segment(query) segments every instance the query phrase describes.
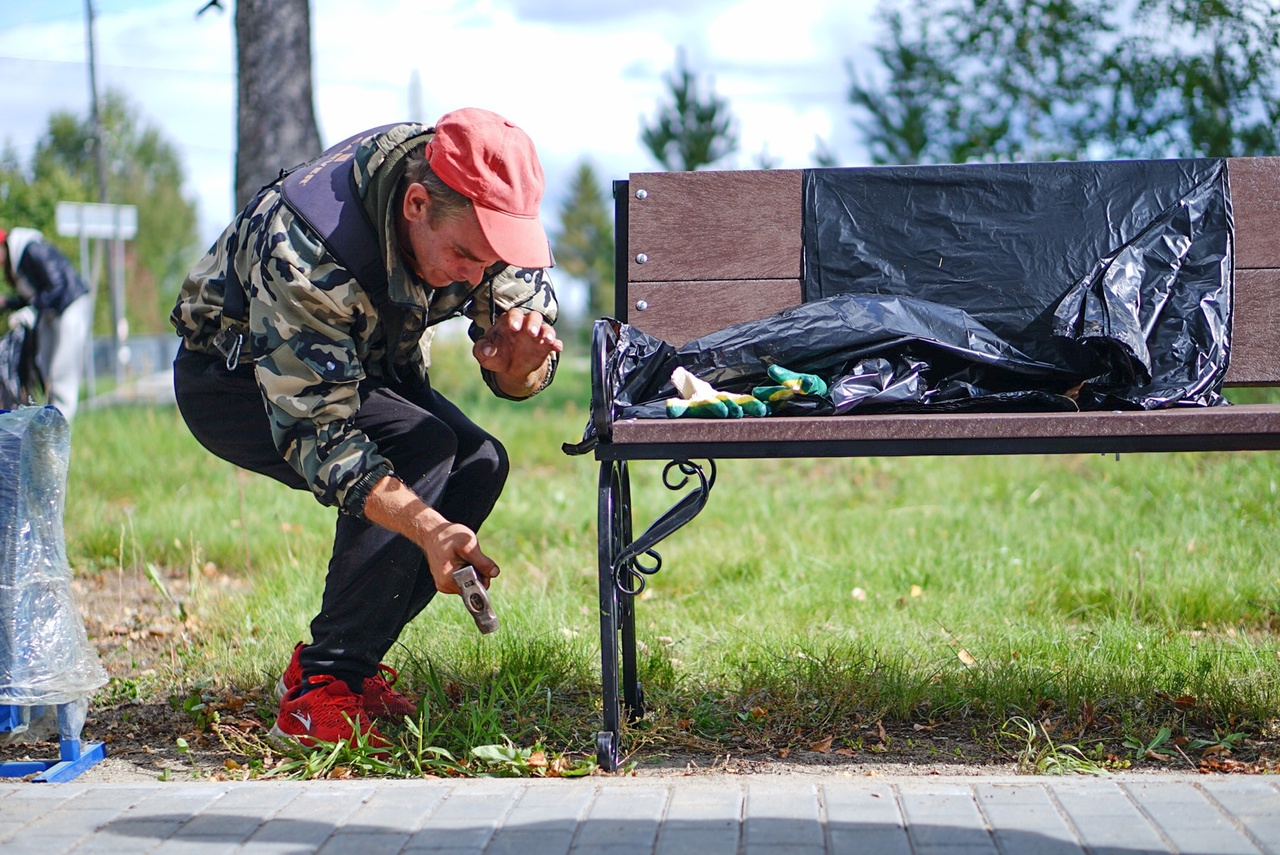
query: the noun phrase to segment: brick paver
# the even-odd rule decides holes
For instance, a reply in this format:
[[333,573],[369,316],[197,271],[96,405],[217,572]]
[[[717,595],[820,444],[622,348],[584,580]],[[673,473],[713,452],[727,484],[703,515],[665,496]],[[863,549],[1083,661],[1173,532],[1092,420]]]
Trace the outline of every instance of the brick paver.
[[331,855],[717,855],[872,853],[876,855],[1080,855],[1190,853],[1221,855],[1280,855],[1280,790],[1267,777],[1117,776],[1106,778],[873,778],[814,773],[791,775],[595,778],[575,780],[471,780],[106,784],[99,785],[0,783],[0,851],[7,855],[102,855],[124,853],[163,855],[296,855],[307,851]]

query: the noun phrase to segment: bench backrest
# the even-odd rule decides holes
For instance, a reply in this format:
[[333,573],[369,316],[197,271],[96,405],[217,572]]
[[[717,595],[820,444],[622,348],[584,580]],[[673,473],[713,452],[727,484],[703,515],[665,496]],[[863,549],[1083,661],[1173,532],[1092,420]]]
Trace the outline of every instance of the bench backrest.
[[[619,220],[616,317],[676,345],[729,325],[763,318],[802,302],[802,170],[749,170],[713,172],[636,173],[614,186]],[[1228,170],[1235,223],[1235,291],[1231,356],[1226,385],[1280,385],[1280,158],[1229,158]]]

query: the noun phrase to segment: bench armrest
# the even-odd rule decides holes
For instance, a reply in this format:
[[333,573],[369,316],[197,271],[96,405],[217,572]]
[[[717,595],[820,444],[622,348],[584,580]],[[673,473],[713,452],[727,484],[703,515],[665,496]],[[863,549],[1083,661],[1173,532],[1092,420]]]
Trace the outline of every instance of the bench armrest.
[[598,442],[607,442],[611,441],[614,404],[616,393],[615,380],[608,368],[609,358],[618,341],[617,322],[610,319],[599,319],[594,322],[591,341],[591,418]]

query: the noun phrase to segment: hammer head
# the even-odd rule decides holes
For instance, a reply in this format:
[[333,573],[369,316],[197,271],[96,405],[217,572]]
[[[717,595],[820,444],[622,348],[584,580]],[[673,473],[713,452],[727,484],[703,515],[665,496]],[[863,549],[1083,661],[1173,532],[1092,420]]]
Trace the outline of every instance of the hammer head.
[[478,575],[472,566],[468,565],[453,572],[453,577],[460,590],[464,604],[474,620],[479,631],[483,634],[491,633],[498,628],[499,622],[491,606],[486,590],[480,581]]

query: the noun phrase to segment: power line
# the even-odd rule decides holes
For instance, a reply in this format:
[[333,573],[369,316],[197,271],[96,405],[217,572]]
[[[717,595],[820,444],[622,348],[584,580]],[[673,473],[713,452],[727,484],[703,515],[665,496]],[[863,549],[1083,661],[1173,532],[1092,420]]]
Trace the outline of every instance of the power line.
[[[150,73],[163,73],[167,75],[183,76],[193,78],[212,78],[220,80],[235,80],[235,71],[203,71],[186,68],[177,68],[150,66],[126,65],[99,62],[99,70],[124,71]],[[56,60],[0,55],[0,62],[28,65],[43,65],[73,68],[80,72],[88,60]]]
[[[99,71],[122,72],[132,72],[169,75],[191,79],[212,80],[231,83],[235,81],[236,73],[233,69],[225,71],[206,71],[159,66],[144,66],[98,62]],[[0,63],[10,63],[20,65],[43,65],[60,67],[80,73],[85,64],[86,60],[53,60],[30,57],[0,55]],[[362,80],[346,77],[336,78],[331,83],[359,89],[393,91],[403,90],[407,86],[403,82],[368,78]],[[326,85],[330,82],[318,72],[315,78],[316,85]]]

